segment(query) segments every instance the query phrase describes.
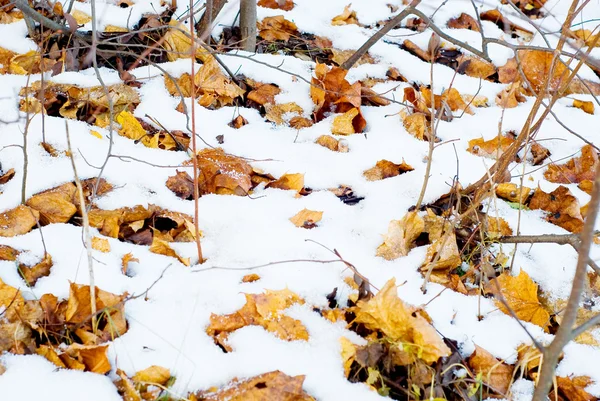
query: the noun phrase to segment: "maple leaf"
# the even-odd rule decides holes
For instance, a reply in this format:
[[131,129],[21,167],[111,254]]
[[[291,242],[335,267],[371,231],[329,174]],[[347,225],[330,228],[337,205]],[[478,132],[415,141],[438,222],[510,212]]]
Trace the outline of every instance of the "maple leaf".
[[384,159],[377,162],[375,166],[363,172],[363,176],[369,181],[375,181],[397,176],[404,173],[415,170],[410,165],[406,164],[403,159],[402,164],[396,164],[390,161]]
[[228,334],[242,327],[253,325],[257,325],[287,341],[300,340],[308,340],[308,333],[300,321],[283,314],[282,311],[294,304],[304,302],[298,295],[287,289],[275,291],[268,290],[263,294],[245,294],[246,304],[236,312],[228,315],[219,315],[211,314],[209,325],[206,329],[206,333],[215,339],[216,343],[231,351],[231,347],[226,343]]
[[350,5],[345,6],[344,10],[341,14],[336,16],[331,20],[331,24],[335,26],[353,24],[359,25],[358,19],[355,11],[351,11]]
[[571,159],[562,165],[550,164],[544,173],[544,177],[549,181],[555,183],[562,183],[566,184],[575,183],[580,183],[587,180],[592,181],[594,178],[596,170],[599,164],[599,160],[597,152],[592,146],[588,144],[581,149],[581,156]]
[[207,401],[222,401],[226,400],[230,401],[259,400],[296,401],[315,401],[315,399],[306,393],[302,388],[305,376],[301,375],[297,376],[289,376],[279,371],[272,371],[244,380],[235,379],[220,389],[202,391],[195,394],[196,399]]
[[368,329],[381,331],[389,340],[404,344],[410,348],[411,344],[419,350],[414,353],[421,359],[428,364],[434,363],[441,357],[450,355],[450,350],[436,331],[422,315],[416,312],[416,308],[407,305],[398,297],[395,279],[390,279],[380,291],[369,301],[358,301],[355,312],[356,316],[355,321],[364,324]]
[[[540,302],[538,298],[538,286],[523,269],[517,277],[513,276],[506,272],[502,274],[487,286],[488,291],[494,293],[497,297],[502,296],[507,304],[518,318],[526,322],[530,322],[543,328],[547,331],[549,325],[550,315]],[[506,306],[497,299],[496,304],[500,310],[506,314],[510,314]]]
[[532,209],[541,209],[548,212],[547,217],[548,221],[565,229],[573,233],[579,233],[583,227],[583,216],[582,216],[579,202],[567,187],[561,185],[556,189],[550,193],[546,193],[539,188],[536,189],[530,201],[529,206]]
[[504,395],[507,393],[512,381],[512,374],[514,370],[514,366],[508,365],[497,359],[491,354],[484,349],[476,345],[475,346],[475,350],[468,360],[469,367],[477,374],[481,374],[482,381],[497,393]]
[[293,1],[291,0],[259,0],[257,5],[262,7],[274,9],[280,9],[285,11],[289,11],[293,9],[294,5]]
[[16,208],[0,213],[0,236],[7,237],[11,237],[24,234],[28,232],[37,225],[40,215],[38,211],[22,204],[16,207]]
[[259,36],[268,41],[273,41],[280,40],[286,42],[290,39],[290,37],[298,34],[298,29],[295,23],[287,20],[281,15],[263,18],[257,25]]
[[414,211],[408,213],[400,220],[394,220],[389,223],[387,234],[384,237],[384,243],[380,245],[377,249],[376,255],[382,257],[387,260],[394,260],[401,256],[406,256],[414,246],[414,242],[421,234],[425,227],[425,221]]
[[296,214],[296,215],[289,219],[296,227],[311,229],[317,226],[317,223],[322,219],[323,211],[315,211],[309,210],[305,208],[301,211]]

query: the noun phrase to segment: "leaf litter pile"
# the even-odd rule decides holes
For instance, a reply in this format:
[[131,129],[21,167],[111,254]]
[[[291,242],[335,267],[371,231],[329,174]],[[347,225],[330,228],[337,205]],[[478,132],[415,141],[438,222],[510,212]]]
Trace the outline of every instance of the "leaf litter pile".
[[[545,44],[525,15],[546,31],[558,31],[570,5],[563,1],[487,2],[476,17],[470,1],[422,1],[418,8],[446,34],[481,50],[481,32],[510,47],[489,47],[491,63],[431,33],[427,23],[413,16],[405,19],[346,71],[342,65],[363,42],[405,7],[407,2],[384,0],[347,3],[341,0],[258,0],[257,55],[240,52],[235,5],[227,5],[219,15],[209,43],[218,57],[198,48],[193,72],[187,5],[150,0],[96,3],[101,42],[97,49],[98,72],[93,68],[84,38],[91,27],[91,2],[30,2],[43,15],[74,28],[69,34],[37,29],[29,36],[23,13],[6,0],[0,12],[1,111],[0,160],[0,393],[8,399],[113,400],[418,400],[529,400],[543,360],[532,340],[548,345],[561,322],[578,254],[570,246],[553,244],[513,245],[501,240],[515,234],[579,234],[583,228],[598,158],[595,110],[600,81],[593,66],[583,65],[577,78],[566,82],[564,64],[552,69],[552,54],[538,49]],[[592,401],[600,397],[600,329],[593,327],[568,345],[561,356],[552,396],[564,401]],[[551,93],[565,89],[540,129],[510,159],[509,176],[490,191],[469,218],[462,218],[474,199],[456,196],[513,148],[537,95],[545,87]],[[600,312],[600,277],[590,270],[577,325]],[[591,22],[578,24],[565,46],[571,51],[587,49],[594,55],[598,39]],[[592,22],[600,10],[592,1],[582,13]],[[197,135],[198,153],[192,153],[192,131]],[[88,251],[94,273],[94,286],[90,286]],[[600,257],[600,248],[594,244],[591,259]],[[201,242],[204,260],[199,260],[196,242]],[[426,173],[430,176],[418,205]]]

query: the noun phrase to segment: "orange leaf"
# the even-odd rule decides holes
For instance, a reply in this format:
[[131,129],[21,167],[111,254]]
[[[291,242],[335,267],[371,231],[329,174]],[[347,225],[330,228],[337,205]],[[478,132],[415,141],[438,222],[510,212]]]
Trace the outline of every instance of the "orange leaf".
[[6,237],[10,237],[24,234],[28,232],[37,225],[37,222],[40,216],[39,212],[36,210],[24,205],[20,205],[15,208],[1,213],[0,214],[0,236]]
[[468,362],[469,366],[473,369],[476,374],[481,374],[483,382],[487,384],[495,392],[504,395],[506,394],[512,381],[512,375],[514,367],[506,364],[496,359],[493,355],[476,345],[474,353],[469,357]]
[[309,210],[305,208],[290,219],[291,222],[297,227],[305,228],[310,229],[316,227],[318,222],[322,219],[323,211],[315,211]]
[[363,174],[365,178],[369,181],[375,181],[397,176],[404,173],[415,170],[409,165],[407,164],[403,160],[401,164],[396,164],[390,161],[386,160],[381,160],[376,163],[376,165],[370,169],[366,170]]
[[294,35],[294,36],[298,34],[297,26],[292,22],[285,19],[282,15],[277,15],[279,16],[266,17],[257,24],[259,30],[258,35],[265,40],[270,41],[280,40],[286,42]]
[[532,209],[541,209],[548,212],[547,219],[548,221],[565,229],[573,233],[579,233],[583,227],[583,218],[581,214],[580,205],[577,199],[570,191],[567,187],[561,185],[555,190],[550,193],[546,193],[537,187],[536,191],[530,201],[529,206]]
[[599,164],[599,160],[597,152],[592,146],[588,144],[583,147],[581,151],[581,156],[572,159],[561,165],[550,164],[544,173],[544,177],[549,181],[555,183],[562,183],[566,184],[575,183],[580,183],[587,180],[592,181],[594,180],[595,172]]

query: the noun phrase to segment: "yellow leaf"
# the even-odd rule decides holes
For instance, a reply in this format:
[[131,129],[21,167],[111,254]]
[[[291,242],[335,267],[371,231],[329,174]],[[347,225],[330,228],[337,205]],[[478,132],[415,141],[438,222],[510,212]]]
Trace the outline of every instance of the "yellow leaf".
[[364,171],[363,176],[369,181],[375,181],[397,176],[398,175],[414,170],[410,165],[406,164],[403,160],[401,164],[396,164],[390,161],[386,160],[379,160],[373,168]]
[[[518,318],[523,321],[532,323],[542,327],[547,330],[549,325],[550,315],[540,302],[538,298],[538,286],[525,271],[521,270],[518,276],[514,277],[507,272],[499,276],[494,282],[490,282],[488,286],[488,291],[494,293],[497,297],[502,296],[507,304]],[[510,314],[504,303],[497,300],[496,303],[499,309],[505,313]],[[500,292],[498,295],[498,286]]]
[[277,15],[279,16],[266,17],[257,24],[258,30],[258,35],[266,41],[271,41],[280,40],[286,42],[290,39],[290,37],[298,33],[296,24],[285,19],[283,15]]
[[354,361],[356,353],[356,348],[354,344],[350,340],[345,337],[340,337],[341,349],[341,354],[344,370],[344,374],[346,378],[349,375],[351,366]]
[[155,234],[151,245],[149,250],[154,253],[167,256],[173,257],[180,261],[180,262],[186,266],[190,266],[190,258],[183,258],[177,254],[175,250],[170,247],[167,241],[157,238],[159,237]]
[[37,225],[40,215],[38,211],[30,207],[24,205],[20,205],[15,208],[1,213],[0,214],[0,236],[6,237],[10,237],[24,234],[28,232]]
[[34,286],[38,280],[42,277],[46,277],[50,274],[53,263],[52,258],[50,254],[46,253],[41,261],[33,266],[29,266],[22,264],[19,265],[19,270],[20,274],[29,286]]
[[209,56],[194,77],[194,83],[197,87],[199,91],[199,95],[203,95],[200,99],[200,104],[206,108],[216,103],[217,106],[232,104],[234,99],[245,94],[245,91],[238,86],[228,77],[224,75],[218,63],[214,57]]
[[293,174],[285,174],[275,181],[270,183],[265,187],[270,188],[275,188],[285,190],[293,190],[299,192],[304,188],[304,174],[298,173]]
[[70,182],[37,194],[27,200],[26,205],[36,210],[40,213],[40,221],[42,224],[57,223],[66,223],[76,214],[77,208],[73,201],[77,190],[74,184]]
[[131,379],[135,382],[146,384],[152,384],[165,385],[171,376],[169,369],[157,365],[153,365],[145,369],[137,372]]
[[167,57],[169,61],[174,61],[180,58],[191,58],[191,51],[192,41],[187,24],[185,24],[176,20],[172,20],[169,24],[171,27],[164,36],[164,48],[167,52]]
[[94,130],[90,130],[90,134],[98,138],[99,139],[103,139],[103,137],[98,131]]
[[524,186],[520,187],[515,184],[511,183],[500,183],[496,188],[496,195],[503,199],[509,200],[510,202],[523,203],[527,200],[531,191],[531,188]]
[[74,10],[71,14],[79,25],[83,25],[92,20],[91,16],[79,10]]
[[316,227],[317,223],[322,219],[323,211],[315,211],[309,210],[305,208],[290,219],[291,222],[298,227],[304,228],[308,228],[308,229]]
[[92,248],[101,252],[106,253],[110,252],[110,244],[108,240],[104,238],[97,237],[93,237],[92,240]]
[[265,107],[266,112],[265,117],[267,120],[273,122],[278,125],[282,125],[286,122],[285,118],[289,113],[289,115],[294,114],[299,115],[303,113],[303,109],[294,102],[288,102],[290,103],[278,104],[273,105],[271,104],[266,104]]
[[126,33],[130,31],[126,28],[113,25],[108,25],[104,28],[104,32],[107,33]]
[[353,125],[353,121],[356,116],[358,116],[359,112],[358,108],[352,108],[345,113],[334,118],[331,130],[332,133],[338,135],[347,135],[354,134],[355,130]]
[[364,324],[368,329],[381,331],[391,341],[404,343],[408,347],[414,347],[414,354],[420,359],[429,364],[436,362],[441,357],[448,356],[451,352],[437,332],[420,313],[415,313],[416,309],[406,304],[398,297],[395,279],[390,279],[374,298],[367,301],[359,301],[355,311],[356,317],[355,322]]
[[88,345],[72,344],[67,349],[65,353],[67,354],[81,363],[85,366],[85,371],[101,374],[106,374],[111,370],[111,366],[107,356],[108,345]]
[[149,135],[134,115],[127,111],[123,111],[116,116],[116,120],[122,127],[117,131],[120,135],[133,140],[139,140],[146,146],[152,148],[158,148],[158,143],[159,135]]
[[381,256],[385,259],[390,260],[396,259],[401,256],[406,256],[414,246],[414,242],[424,230],[425,226],[424,220],[414,211],[408,213],[400,220],[394,220],[389,223],[388,232],[384,237],[384,243],[377,248],[377,256]]
[[358,24],[356,12],[351,10],[350,5],[345,6],[344,10],[341,14],[334,17],[331,22],[334,26],[344,25],[351,24]]
[[121,265],[121,270],[123,274],[127,274],[127,270],[129,262],[139,262],[139,260],[138,259],[134,257],[132,253],[128,253],[124,255],[123,254]]

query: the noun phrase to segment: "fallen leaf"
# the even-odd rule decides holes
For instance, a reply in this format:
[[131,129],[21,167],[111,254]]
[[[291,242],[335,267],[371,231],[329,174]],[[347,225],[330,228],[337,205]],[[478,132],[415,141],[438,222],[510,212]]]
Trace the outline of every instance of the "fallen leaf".
[[[528,82],[532,87],[533,91],[537,93],[542,90],[546,90],[551,93],[557,91],[566,81],[570,74],[569,69],[561,62],[559,58],[555,60],[554,53],[540,50],[518,50],[517,55],[524,74]],[[548,85],[545,84],[549,77]]]
[[567,184],[574,183],[580,183],[587,180],[592,181],[594,180],[595,172],[599,165],[598,153],[596,151],[591,145],[587,144],[581,150],[581,156],[571,159],[562,165],[550,164],[544,173],[544,177],[549,181],[555,183]]
[[[1,184],[5,184],[8,182],[13,178],[15,174],[15,170],[12,168],[7,171],[7,172],[0,175],[0,186]],[[0,172],[1,174],[1,169]]]
[[40,216],[40,223],[44,225],[52,223],[66,223],[76,214],[77,208],[74,203],[74,199],[76,195],[77,189],[73,183],[67,183],[62,185],[34,195],[26,201],[26,205],[38,211]]
[[266,185],[266,188],[275,188],[285,190],[293,190],[299,192],[304,188],[304,174],[296,173],[294,174],[284,174],[278,179]]
[[235,379],[220,389],[208,390],[199,392],[195,394],[196,399],[207,401],[237,401],[266,400],[289,401],[315,401],[315,399],[306,393],[302,388],[305,376],[301,375],[297,376],[289,376],[279,371],[272,371],[244,380]]
[[403,159],[402,164],[396,164],[390,161],[386,160],[379,160],[375,166],[363,172],[363,176],[369,181],[375,181],[397,176],[404,173],[415,170],[410,165],[406,164]]
[[165,385],[167,383],[171,376],[170,370],[161,366],[153,365],[145,369],[137,372],[136,372],[132,379],[135,383],[151,384],[155,384],[161,386]]
[[407,305],[398,297],[395,279],[390,279],[380,291],[369,301],[359,301],[355,311],[356,316],[355,322],[364,324],[368,329],[381,331],[390,341],[405,343],[408,349],[411,345],[415,347],[414,354],[428,364],[435,363],[441,357],[448,356],[451,352],[433,326],[420,314],[416,313],[416,308]]
[[323,211],[315,211],[309,210],[305,208],[301,211],[291,218],[289,220],[297,227],[311,229],[317,226],[317,223],[322,219]]
[[336,16],[331,20],[331,24],[335,26],[353,24],[359,25],[358,19],[355,11],[351,11],[350,5],[345,6],[344,10],[341,14]]
[[486,219],[486,225],[485,230],[488,237],[493,239],[513,235],[513,232],[509,225],[507,221],[502,218],[498,217],[492,217],[488,215]]
[[246,92],[242,89],[221,71],[221,67],[213,56],[210,56],[205,59],[204,63],[194,77],[193,82],[198,89],[197,95],[200,95],[199,102],[202,106],[207,107],[213,106],[218,107],[233,104],[234,99],[241,96]]
[[520,187],[516,184],[512,183],[501,183],[496,186],[495,192],[497,196],[508,201],[518,203],[524,204],[528,198],[530,194],[532,189],[528,187],[524,186]]
[[27,284],[27,285],[31,287],[35,285],[38,279],[49,276],[53,265],[52,258],[49,253],[45,253],[43,259],[39,262],[32,266],[30,266],[23,264],[19,264],[19,272],[22,277]]
[[92,20],[91,16],[79,10],[76,9],[71,12],[71,14],[75,20],[79,25],[84,25]]
[[258,274],[254,273],[252,273],[244,276],[241,281],[244,283],[249,283],[254,282],[260,280],[260,276]]
[[584,180],[579,183],[578,188],[585,192],[590,196],[593,188],[593,181],[589,180]]
[[248,124],[248,121],[241,115],[239,115],[233,119],[228,125],[233,128],[236,129],[238,129]]
[[498,136],[487,141],[482,138],[478,139],[469,140],[467,151],[473,154],[494,159],[497,159],[516,141],[511,137],[499,134]]
[[5,245],[0,245],[0,261],[15,261],[17,258],[20,252],[17,250],[9,246]]
[[117,375],[120,379],[115,380],[114,384],[118,391],[125,401],[142,401],[142,398],[135,385],[131,379],[127,377],[125,373],[119,369],[117,369]]
[[106,253],[110,252],[111,249],[109,241],[107,239],[98,237],[93,237],[92,240],[92,248],[101,252]]
[[36,350],[36,354],[42,356],[55,365],[60,368],[67,368],[60,358],[57,352],[52,347],[41,344]]
[[504,396],[507,393],[512,381],[512,374],[515,366],[508,365],[497,359],[491,354],[484,349],[476,345],[475,346],[475,350],[468,360],[468,365],[477,375],[481,374],[482,381],[497,393]]
[[523,269],[517,277],[513,276],[507,272],[502,274],[487,285],[487,291],[495,294],[497,299],[496,304],[500,310],[506,314],[510,315],[509,311],[505,305],[498,299],[501,295],[512,311],[520,320],[533,323],[543,328],[547,332],[550,321],[550,315],[540,302],[538,298],[538,286]]
[[[272,105],[268,103],[265,107],[266,112],[265,117],[267,120],[273,122],[278,125],[282,125],[286,123],[286,119],[291,119],[303,113],[303,109],[294,102],[279,104]],[[295,113],[296,116],[292,117]]]
[[190,259],[179,256],[175,250],[171,248],[168,242],[164,240],[160,239],[155,235],[153,239],[152,243],[149,249],[150,252],[166,256],[173,257],[186,266],[190,266]]
[[[246,196],[252,187],[251,175],[253,171],[251,166],[243,159],[226,153],[222,149],[218,148],[211,149],[207,148],[197,153],[197,160],[199,171],[200,169],[198,180],[200,195],[212,193],[214,194]],[[191,165],[191,162],[187,162],[186,165]]]
[[300,116],[295,116],[290,119],[289,124],[290,127],[299,130],[305,128],[312,127],[313,123],[310,119]]
[[245,294],[246,304],[236,312],[228,315],[219,315],[211,314],[210,323],[206,330],[207,334],[215,339],[215,342],[227,348],[226,340],[228,334],[242,327],[253,325],[258,325],[282,339],[287,341],[300,340],[308,340],[308,332],[301,322],[282,313],[282,311],[297,303],[301,304],[305,302],[298,295],[287,289],[275,291],[268,290],[263,294]]
[[457,29],[466,29],[475,31],[480,32],[479,26],[476,19],[469,15],[470,14],[462,13],[457,17],[453,18],[449,20],[447,24],[448,28]]
[[187,25],[176,20],[172,20],[169,24],[170,27],[164,37],[163,47],[167,52],[167,57],[169,61],[174,61],[181,58],[191,58],[191,52],[192,40]]
[[259,86],[251,91],[247,95],[247,99],[255,102],[261,105],[268,103],[275,104],[275,96],[282,91],[276,85],[272,84],[260,84]]
[[107,356],[108,345],[89,345],[71,344],[65,351],[70,357],[78,361],[84,365],[86,371],[103,375],[107,373],[111,370],[111,366]]
[[529,208],[534,209],[541,209],[548,212],[547,217],[548,221],[565,229],[573,233],[579,233],[583,227],[583,218],[581,214],[580,205],[577,199],[567,187],[561,185],[556,189],[550,193],[546,193],[539,188],[536,189],[529,203]]
[[586,29],[578,29],[571,32],[576,36],[576,37],[582,40],[587,47],[600,47],[600,43],[597,38],[598,37],[598,33],[594,34],[590,30]]
[[36,210],[24,205],[20,205],[15,208],[1,213],[0,214],[0,236],[5,237],[11,237],[28,233],[32,228],[36,226],[40,216],[39,212]]
[[403,117],[403,125],[407,132],[414,136],[416,138],[420,140],[424,140],[428,141],[430,138],[430,126],[424,113],[418,112]]
[[356,347],[350,340],[345,337],[340,337],[341,351],[341,356],[343,364],[344,370],[344,376],[348,377],[350,373],[351,366],[355,359],[356,353]]
[[517,107],[519,103],[525,102],[527,100],[523,94],[523,89],[519,81],[515,81],[509,85],[504,89],[496,95],[495,101],[498,106],[502,108],[512,108]]
[[[336,116],[333,121],[331,129],[332,134],[339,135],[348,135],[353,134],[357,132],[354,127],[353,122],[355,118],[359,115],[359,108],[352,108],[345,113],[341,115]],[[359,132],[363,131],[358,131]]]
[[[356,50],[339,50],[332,47],[331,51],[333,55],[331,59],[332,61],[340,66],[356,52]],[[358,59],[354,65],[357,66],[365,64],[374,64],[375,62],[374,58],[370,54],[366,53]]]
[[285,11],[289,11],[293,9],[294,5],[294,4],[292,0],[259,0],[258,2],[258,6],[274,9],[280,9]]
[[339,141],[333,137],[328,135],[322,135],[316,139],[315,143],[316,143],[333,151],[339,151]]
[[576,99],[574,99],[573,102],[573,107],[578,108],[589,114],[594,115],[594,110],[595,110],[593,102],[589,101],[584,101]]
[[281,14],[277,16],[263,18],[257,25],[258,31],[258,35],[266,41],[273,41],[280,40],[286,42],[290,39],[290,37],[298,34],[298,28],[294,23],[285,19]]
[[177,170],[175,175],[168,178],[166,182],[166,187],[174,193],[178,197],[182,199],[193,199],[194,191],[194,185],[192,177],[186,172]]
[[382,257],[387,260],[393,260],[399,257],[408,255],[409,251],[415,246],[414,242],[421,234],[425,228],[425,221],[414,211],[408,213],[400,220],[394,220],[389,223],[387,234],[384,237],[384,242],[377,249],[376,255]]
[[596,401],[598,398],[588,393],[585,389],[587,387],[593,383],[589,377],[585,376],[571,376],[567,377],[557,376],[556,381],[560,393],[569,401]]

